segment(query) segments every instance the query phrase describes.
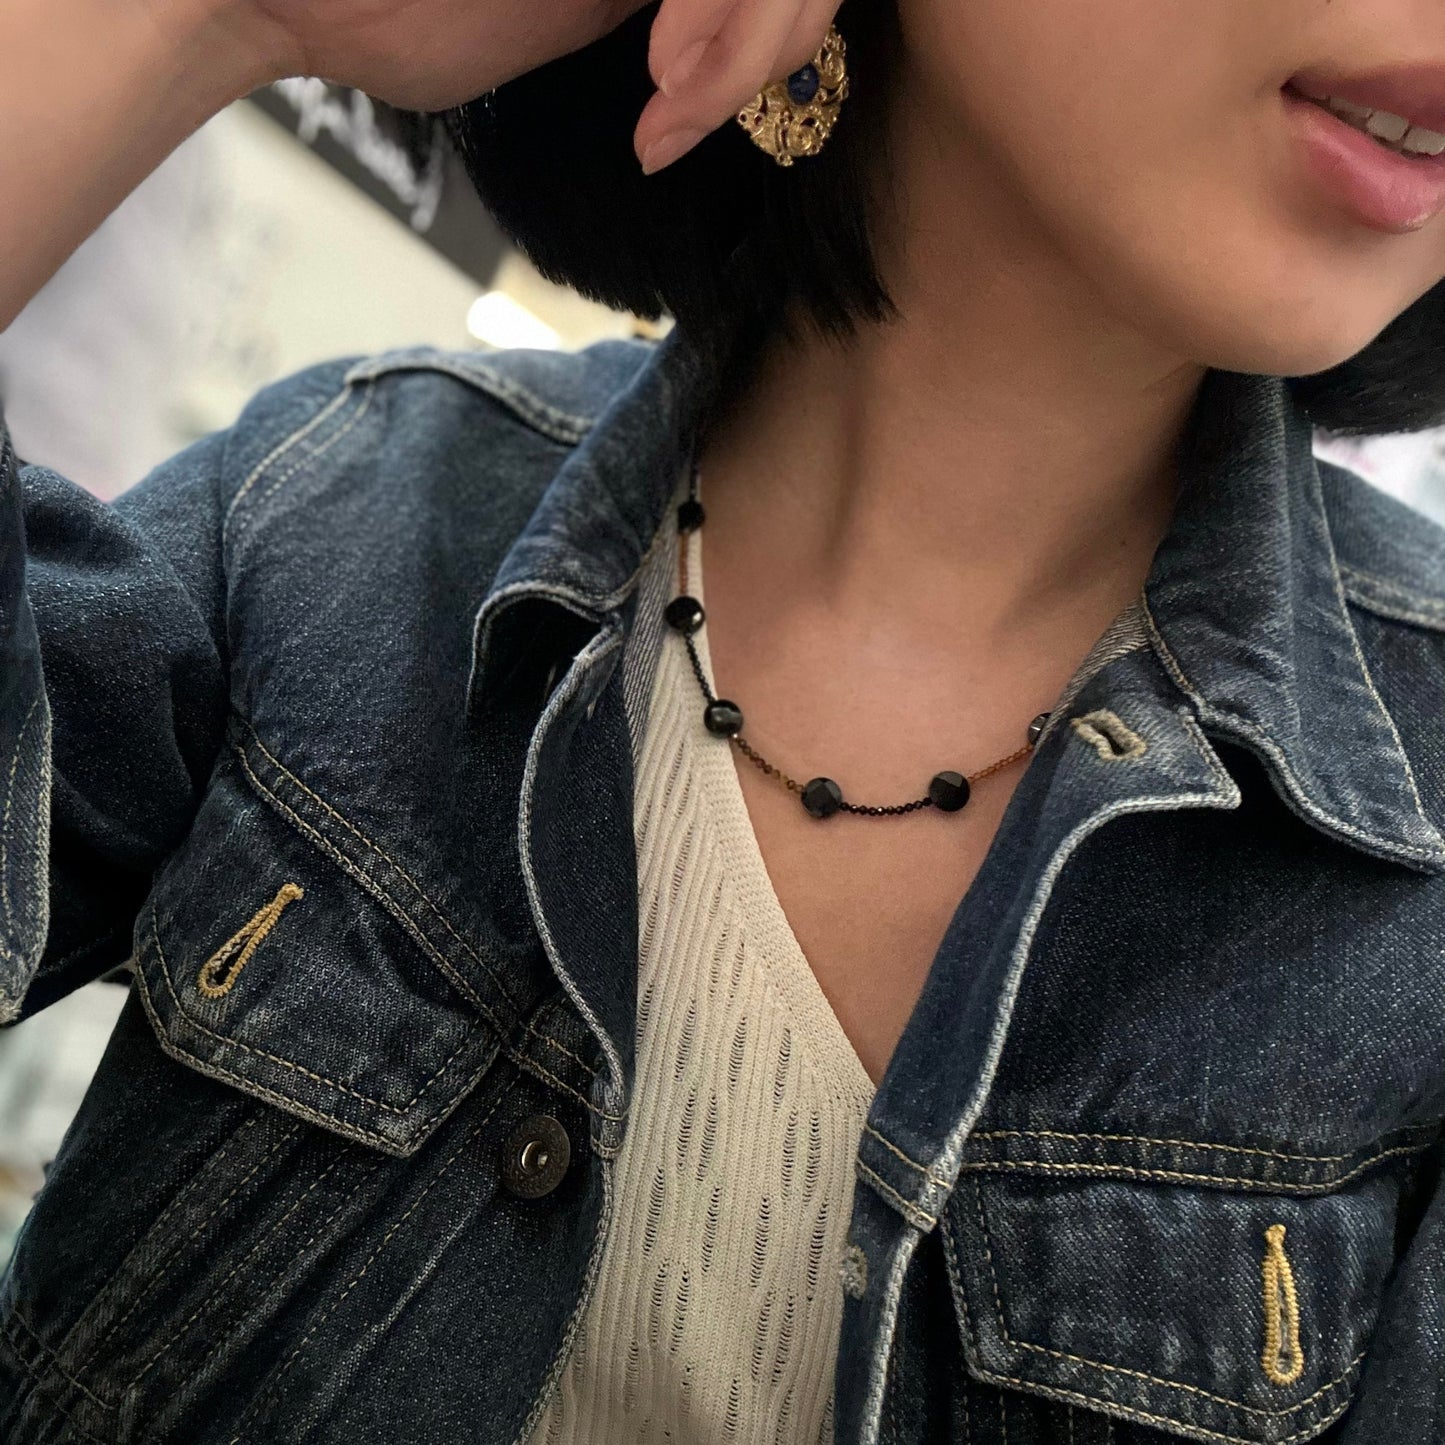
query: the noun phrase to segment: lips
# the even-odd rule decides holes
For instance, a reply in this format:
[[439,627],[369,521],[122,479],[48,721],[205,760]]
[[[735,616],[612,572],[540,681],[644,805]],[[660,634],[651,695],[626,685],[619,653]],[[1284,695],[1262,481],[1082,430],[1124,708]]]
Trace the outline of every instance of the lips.
[[1299,72],[1289,80],[1287,88],[1311,99],[1332,98],[1401,117],[1426,130],[1445,132],[1445,63],[1380,68],[1367,72],[1346,73],[1321,67]]
[[1393,150],[1332,112],[1324,103],[1301,96],[1292,83],[1281,90],[1285,116],[1298,139],[1312,182],[1358,223],[1377,231],[1396,234],[1417,230],[1445,209],[1445,157],[1405,155]]
[[1413,124],[1406,118],[1331,96],[1312,97],[1303,95],[1291,87],[1286,87],[1286,93],[1318,105],[1356,129],[1371,136],[1388,148],[1414,156],[1438,156],[1445,152],[1445,133],[1435,132]]

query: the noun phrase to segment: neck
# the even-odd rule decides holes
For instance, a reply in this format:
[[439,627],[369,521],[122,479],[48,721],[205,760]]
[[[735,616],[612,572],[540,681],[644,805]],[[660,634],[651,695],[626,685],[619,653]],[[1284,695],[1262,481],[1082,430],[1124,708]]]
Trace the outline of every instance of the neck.
[[1070,260],[1050,253],[1037,224],[1008,205],[1006,187],[969,162],[965,145],[901,135],[894,152],[911,159],[896,181],[912,219],[879,233],[884,278],[901,314],[895,321],[866,325],[848,345],[805,332],[773,341],[727,412],[713,421],[700,452],[711,546],[758,617],[805,613],[843,637],[888,631],[907,647],[938,631],[939,618],[966,618],[969,634],[985,649],[1046,635],[1083,650],[1138,592],[1172,513],[1175,490],[1173,451],[1205,369],[1159,349],[1117,316]]

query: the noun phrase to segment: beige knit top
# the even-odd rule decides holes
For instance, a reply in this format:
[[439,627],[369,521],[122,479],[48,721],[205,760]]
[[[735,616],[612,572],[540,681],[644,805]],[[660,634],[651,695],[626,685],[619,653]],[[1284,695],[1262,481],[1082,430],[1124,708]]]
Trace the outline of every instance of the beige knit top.
[[[625,1140],[615,1163],[615,1211],[591,1297],[553,1395],[528,1436],[529,1445],[625,1445],[831,1441],[834,1367],[842,1309],[838,1264],[851,1215],[855,1154],[875,1088],[810,969],[774,891],[742,795],[731,744],[707,732],[701,719],[704,703],[681,636],[669,629],[661,641],[636,777],[635,813],[640,915],[636,1083]],[[690,592],[704,602],[700,530],[688,534]],[[693,636],[711,684],[706,626]],[[677,535],[672,528],[667,561],[675,589]]]

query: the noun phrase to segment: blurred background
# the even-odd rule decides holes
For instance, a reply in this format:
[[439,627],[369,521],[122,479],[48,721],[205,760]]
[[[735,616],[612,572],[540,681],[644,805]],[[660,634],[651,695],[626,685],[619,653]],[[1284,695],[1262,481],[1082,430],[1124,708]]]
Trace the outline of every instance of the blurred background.
[[[666,328],[592,304],[545,280],[501,237],[452,160],[410,145],[358,94],[305,79],[282,82],[231,107],[198,132],[111,217],[0,338],[0,399],[20,456],[53,467],[103,498],[113,496],[184,445],[230,422],[260,386],[314,362],[421,343],[447,348],[578,347],[605,337],[659,336]],[[97,982],[0,1036],[0,1268],[99,1059],[126,993],[123,983]],[[1317,450],[1445,524],[1445,433],[1359,440],[1317,438]]]

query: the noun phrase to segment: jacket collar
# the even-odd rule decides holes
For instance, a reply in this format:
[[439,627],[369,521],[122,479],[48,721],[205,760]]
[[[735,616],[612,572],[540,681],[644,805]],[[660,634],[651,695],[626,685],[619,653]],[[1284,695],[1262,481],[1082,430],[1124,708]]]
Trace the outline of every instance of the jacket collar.
[[1434,872],[1445,868],[1445,839],[1426,815],[1396,726],[1372,680],[1346,603],[1313,449],[1313,428],[1281,378],[1213,370],[1207,374],[1179,454],[1181,491],[1170,530],[1155,559],[1143,596],[1154,649],[1208,732],[1241,743],[1261,757],[1280,796],[1306,820],[1342,842]]
[[711,399],[720,387],[723,363],[721,350],[694,344],[675,327],[660,342],[648,348],[637,373],[604,401],[596,421],[558,469],[524,530],[511,546],[476,617],[468,708],[472,712],[487,704],[493,687],[517,659],[494,657],[490,644],[494,619],[513,601],[522,596],[547,597],[602,622],[617,611],[633,585]]
[[[600,624],[617,625],[621,606],[634,585],[685,460],[691,453],[709,403],[721,386],[728,353],[722,345],[698,345],[675,327],[658,343],[648,346],[636,374],[600,402],[598,418],[558,469],[525,528],[509,549],[475,618],[473,658],[467,693],[469,715],[480,711],[519,659],[500,656],[492,644],[496,619],[515,601],[543,597]],[[565,667],[567,657],[547,659]]]
[[[1312,447],[1312,428],[1281,378],[1215,370],[1207,374],[1180,449],[1180,493],[1170,530],[1158,551],[1141,599],[1155,653],[1208,732],[1247,746],[1262,759],[1281,798],[1309,823],[1348,845],[1431,872],[1445,871],[1445,838],[1426,816],[1398,732],[1371,678],[1347,609]],[[676,327],[649,352],[631,380],[608,398],[594,426],[557,472],[526,527],[509,551],[475,621],[470,707],[484,703],[490,685],[518,660],[495,656],[490,645],[495,617],[518,597],[546,597],[603,625],[617,622],[733,351],[717,337],[698,345]]]

